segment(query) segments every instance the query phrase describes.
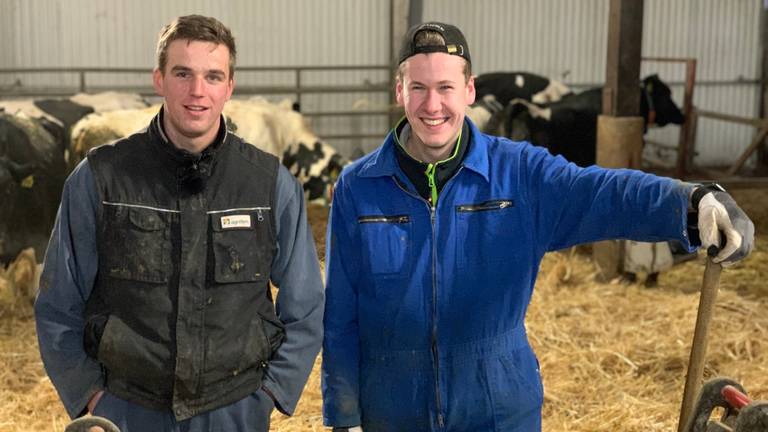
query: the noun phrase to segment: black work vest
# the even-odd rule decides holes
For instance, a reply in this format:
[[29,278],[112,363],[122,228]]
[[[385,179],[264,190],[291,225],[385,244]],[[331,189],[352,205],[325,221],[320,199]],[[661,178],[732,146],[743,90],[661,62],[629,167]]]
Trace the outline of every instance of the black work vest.
[[[284,337],[284,328],[276,316],[269,289],[270,266],[276,250],[274,206],[278,159],[248,144],[223,128],[217,141],[199,157],[176,149],[163,138],[159,114],[146,130],[119,141],[90,151],[88,158],[102,203],[97,216],[98,277],[86,307],[86,320],[96,315],[108,316],[98,348],[98,359],[105,369],[107,390],[122,398],[153,409],[172,409],[178,421],[244,398],[260,387],[269,359]],[[200,170],[208,181],[200,192],[189,192],[181,183],[190,170]]]

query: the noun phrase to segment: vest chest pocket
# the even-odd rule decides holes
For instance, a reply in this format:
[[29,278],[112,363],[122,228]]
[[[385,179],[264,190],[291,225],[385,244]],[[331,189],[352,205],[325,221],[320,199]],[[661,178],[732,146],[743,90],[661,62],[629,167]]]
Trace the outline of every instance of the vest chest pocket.
[[155,283],[163,283],[168,281],[170,272],[170,220],[172,213],[156,209],[139,207],[130,207],[122,205],[104,205],[104,224],[102,234],[105,240],[102,244],[102,251],[108,275],[115,278]]
[[214,261],[214,280],[218,283],[237,283],[263,280],[269,277],[269,271],[275,250],[275,242],[272,235],[270,208],[264,208],[241,210],[233,210],[226,213],[211,213],[213,259]]

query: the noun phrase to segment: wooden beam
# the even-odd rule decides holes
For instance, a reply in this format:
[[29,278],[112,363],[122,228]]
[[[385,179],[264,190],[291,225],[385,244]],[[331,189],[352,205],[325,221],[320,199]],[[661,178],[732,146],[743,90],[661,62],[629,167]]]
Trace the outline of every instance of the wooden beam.
[[[619,162],[609,164],[611,168],[628,167],[639,162],[633,156],[632,142],[642,142],[642,119],[638,117],[640,101],[639,73],[640,69],[643,13],[643,0],[610,0],[607,53],[606,84],[603,91],[603,116],[598,117],[597,162],[602,166],[608,159]],[[619,274],[623,257],[622,243],[615,241],[606,241],[593,244],[593,257],[599,271],[596,279],[602,281],[611,280]],[[628,126],[637,121],[641,122],[635,134],[631,134],[635,129]],[[601,135],[600,130],[610,130],[615,133]],[[616,117],[634,117],[621,121]],[[627,125],[626,134],[619,129]]]
[[694,86],[696,79],[696,72],[697,60],[690,58],[685,61],[686,69],[686,73],[683,108],[684,122],[681,126],[678,143],[679,149],[677,163],[677,178],[684,178],[693,162],[693,158],[695,153],[696,139],[695,141],[696,131],[697,117],[694,113],[693,98]]
[[[763,120],[768,120],[768,4],[763,0],[762,5],[760,21],[760,57],[761,61],[760,68],[760,76],[759,115]],[[764,139],[758,150],[758,166],[768,167],[768,150]]]
[[752,118],[721,113],[710,111],[696,109],[696,114],[700,117],[710,118],[720,120],[752,126],[759,128],[764,128],[768,127],[768,119],[765,118],[761,119]]
[[730,168],[727,173],[727,175],[732,176],[741,168],[746,161],[751,155],[761,144],[768,133],[768,129],[761,129],[759,133],[755,137],[750,145],[734,163]]
[[640,103],[640,92],[639,81],[644,3],[644,0],[610,0],[606,82],[603,95],[603,114],[622,117],[638,115]]

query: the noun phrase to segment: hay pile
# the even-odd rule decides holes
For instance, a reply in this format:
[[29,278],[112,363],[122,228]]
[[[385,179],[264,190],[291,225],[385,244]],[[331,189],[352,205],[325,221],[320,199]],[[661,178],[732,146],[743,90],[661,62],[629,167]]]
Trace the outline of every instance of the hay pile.
[[[555,253],[545,257],[527,320],[530,340],[540,360],[545,388],[544,431],[675,431],[695,320],[703,269],[703,258],[679,266],[661,275],[659,288],[647,289],[640,285],[598,284],[593,282],[594,268],[586,255]],[[758,224],[757,249],[747,262],[723,272],[710,335],[705,378],[717,375],[727,375],[742,383],[754,398],[768,399],[768,289],[763,282],[768,279],[768,236],[762,235],[768,227],[768,191],[735,193],[747,211]],[[68,420],[49,381],[45,375],[38,354],[31,309],[0,304],[0,431],[61,431]],[[319,358],[293,418],[273,414],[272,430],[287,432],[322,431]],[[325,210],[310,209],[310,221],[321,252],[325,226]]]
[[[527,320],[531,342],[540,359],[545,388],[544,431],[670,431],[676,428],[699,297],[698,293],[685,294],[680,287],[700,287],[704,261],[687,263],[662,277],[660,289],[646,289],[639,285],[591,284],[594,268],[585,258],[550,255],[542,267],[545,277],[540,280]],[[705,378],[722,375],[729,376],[742,383],[753,396],[768,399],[768,316],[764,313],[768,298],[746,298],[729,289],[720,290],[711,326]],[[738,274],[749,269],[741,269],[723,272],[721,287],[741,285]],[[768,254],[763,248],[749,264],[767,267]],[[570,278],[562,281],[567,269],[571,270]],[[752,279],[751,283],[759,286],[760,279]]]

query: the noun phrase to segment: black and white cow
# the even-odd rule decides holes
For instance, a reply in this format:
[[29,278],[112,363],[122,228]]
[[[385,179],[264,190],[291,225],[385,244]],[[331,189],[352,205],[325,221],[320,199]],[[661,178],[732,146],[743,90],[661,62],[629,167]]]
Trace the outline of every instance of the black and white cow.
[[[349,161],[338,153],[335,149],[320,139],[309,127],[304,117],[293,109],[290,103],[273,104],[260,97],[255,97],[248,100],[231,100],[226,103],[223,112],[229,129],[249,143],[267,152],[278,156],[289,171],[302,183],[307,200],[318,202],[329,200],[332,186],[341,170]],[[73,157],[78,161],[85,157],[89,149],[128,135],[145,127],[159,109],[159,105],[139,110],[122,110],[86,116],[74,126],[72,131]]]
[[476,99],[475,103],[467,107],[465,114],[482,132],[494,135],[504,134],[500,129],[503,124],[503,113],[504,107],[496,100],[494,95],[489,94],[480,99]]
[[538,104],[544,104],[558,101],[564,96],[571,93],[570,89],[562,82],[539,75],[527,72],[511,72],[496,72],[477,75],[475,79],[476,99],[481,100],[487,95],[493,95],[498,103],[506,107],[512,99],[522,99]]
[[0,262],[10,262],[25,248],[34,247],[38,260],[42,259],[55,217],[66,173],[66,165],[58,144],[50,133],[38,122],[25,116],[0,113]]
[[[566,96],[559,101],[540,106],[523,100],[512,100],[505,110],[507,136],[514,140],[527,140],[537,145],[547,147],[551,153],[563,155],[568,160],[582,166],[594,165],[596,158],[597,118],[602,112],[602,87]],[[645,127],[656,126],[664,126],[668,124],[683,124],[684,116],[672,98],[670,88],[656,75],[651,75],[642,80],[639,113],[645,120]]]
[[506,132],[504,118],[502,111],[512,100],[523,100],[540,104],[554,102],[571,93],[570,89],[561,82],[542,76],[526,72],[496,72],[480,75],[475,78],[476,102],[467,108],[466,114],[480,130],[488,134],[505,136]]
[[122,109],[139,109],[149,105],[139,94],[115,92],[110,91],[93,94],[79,93],[69,98],[55,99],[18,99],[0,100],[0,109],[10,114],[22,114],[38,121],[49,131],[59,145],[67,161],[71,150],[71,130],[76,123],[87,115],[96,112],[105,112]]

